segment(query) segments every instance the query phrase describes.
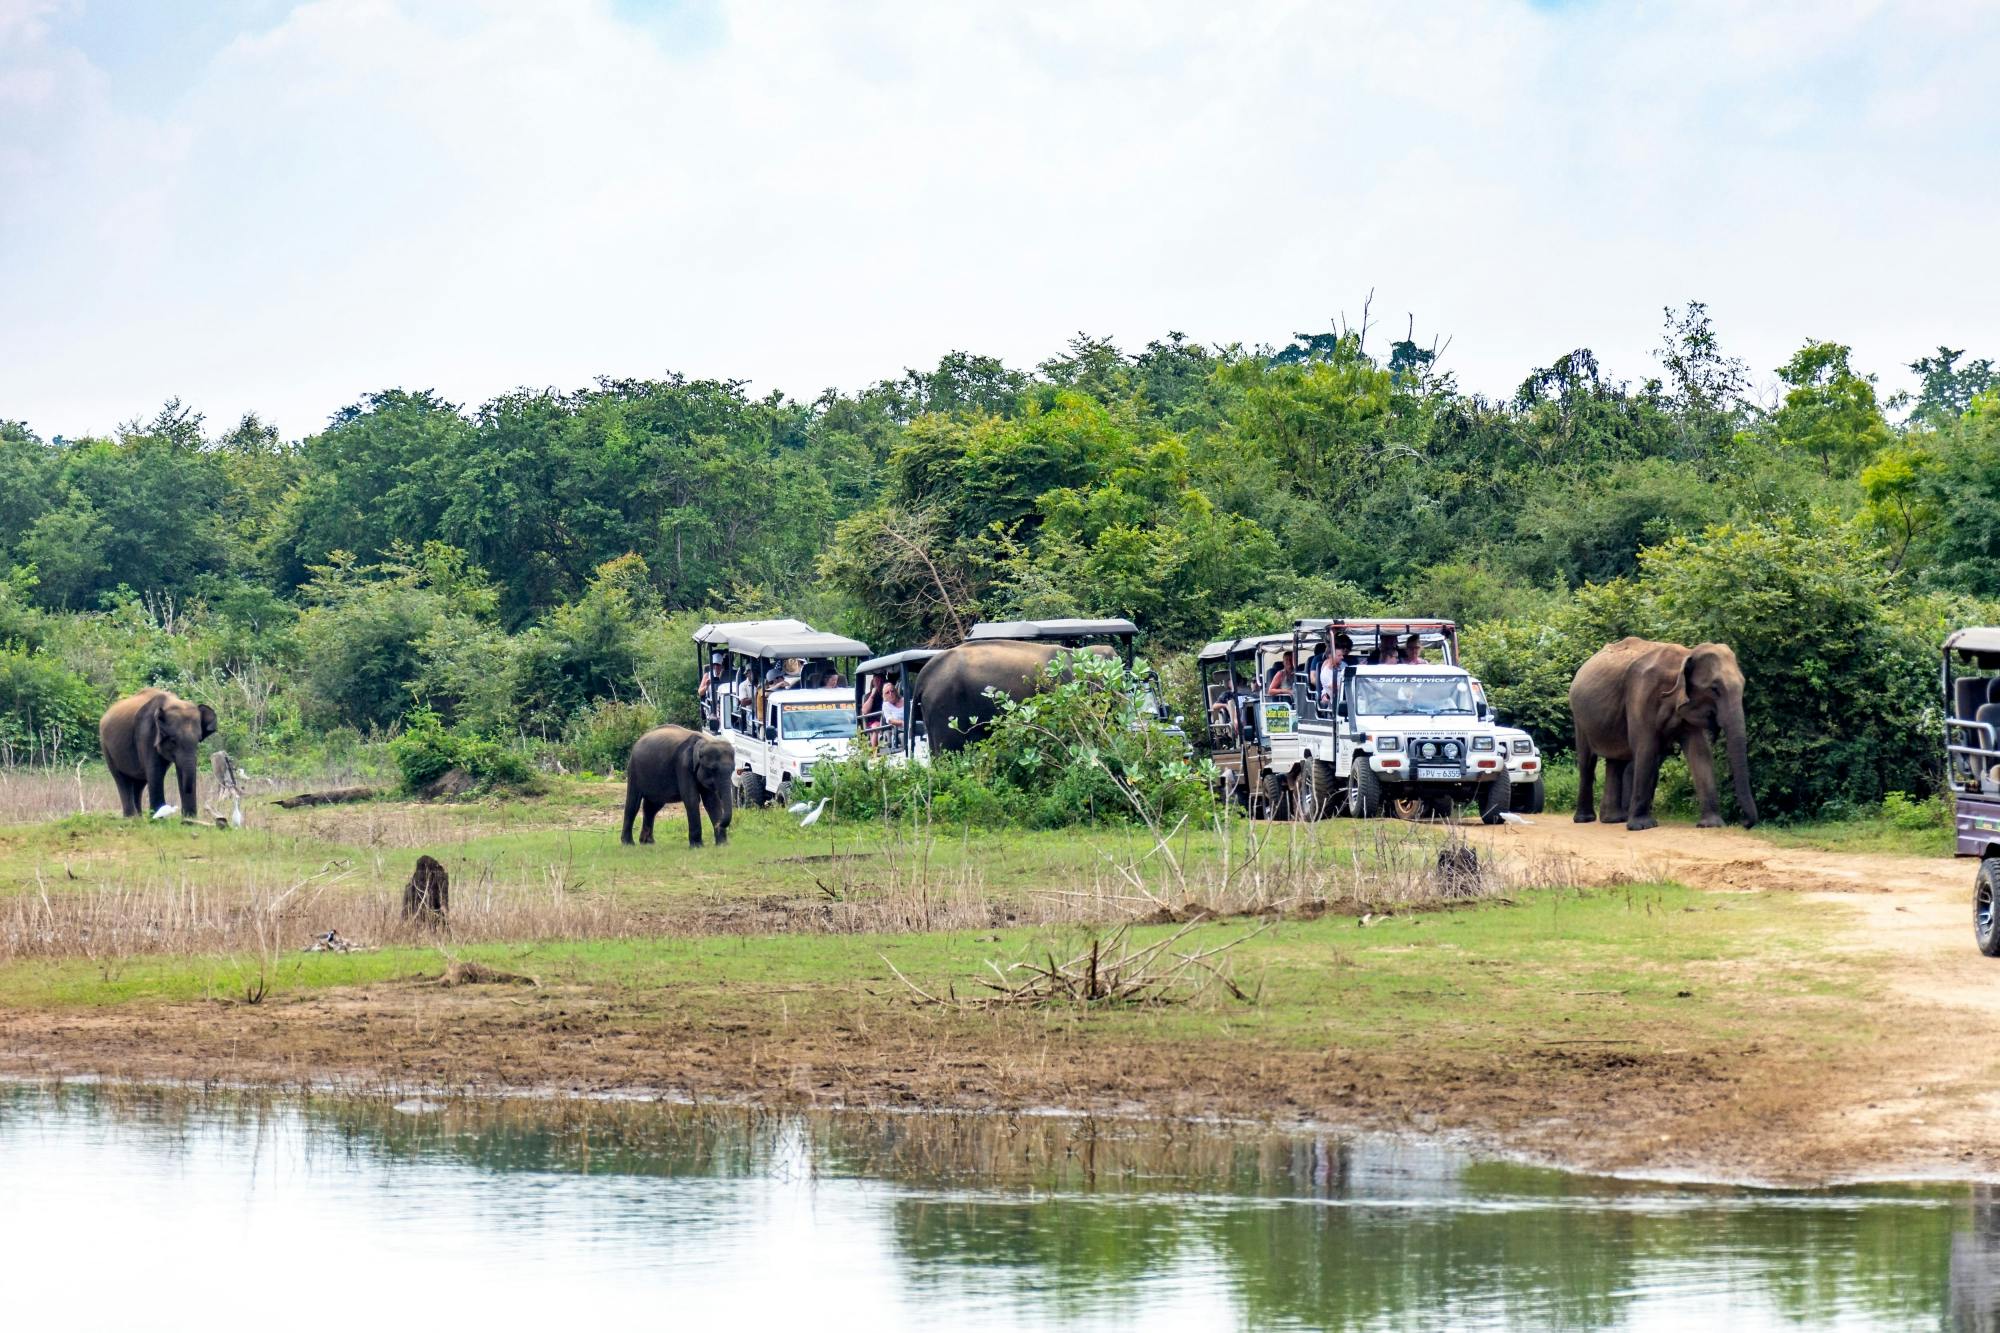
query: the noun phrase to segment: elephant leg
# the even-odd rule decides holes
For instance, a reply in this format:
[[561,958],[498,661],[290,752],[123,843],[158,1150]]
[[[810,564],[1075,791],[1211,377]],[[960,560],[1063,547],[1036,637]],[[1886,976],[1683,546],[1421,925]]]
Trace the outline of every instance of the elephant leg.
[[654,841],[654,829],[655,819],[664,802],[649,796],[643,799],[642,806],[643,815],[641,832],[639,842],[643,845],[651,845]]
[[140,798],[143,787],[143,781],[130,778],[113,768],[112,773],[120,800],[122,815],[127,818],[137,816],[140,812]]
[[1595,783],[1597,764],[1597,756],[1579,731],[1576,744],[1579,785],[1573,820],[1579,823],[1594,822],[1597,817],[1595,807]]
[[633,827],[641,806],[641,796],[636,786],[628,783],[621,836],[621,845],[633,845]]
[[701,794],[691,770],[682,780],[680,793],[688,821],[688,834],[690,848],[703,846]]
[[726,845],[729,824],[722,811],[723,795],[718,792],[704,792],[702,799],[702,803],[707,812],[714,834],[714,841],[717,846]]
[[1663,754],[1662,747],[1657,738],[1646,736],[1635,746],[1627,777],[1629,794],[1627,828],[1633,831],[1642,831],[1658,826],[1652,812]]
[[1629,760],[1613,760],[1606,757],[1604,787],[1599,817],[1603,822],[1614,823],[1625,822],[1629,811],[1631,764]]
[[165,779],[167,763],[156,756],[148,756],[147,799],[146,813],[150,814],[161,808],[165,803]]
[[1723,822],[1714,770],[1713,748],[1705,731],[1698,728],[1684,738],[1683,747],[1691,777],[1697,793],[1701,812],[1696,826],[1704,828],[1721,827]]

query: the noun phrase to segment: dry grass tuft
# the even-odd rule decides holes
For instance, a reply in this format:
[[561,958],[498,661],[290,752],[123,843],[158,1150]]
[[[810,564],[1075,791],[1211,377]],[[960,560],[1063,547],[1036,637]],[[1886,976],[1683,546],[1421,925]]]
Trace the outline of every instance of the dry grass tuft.
[[334,931],[343,940],[373,947],[418,946],[503,940],[609,937],[645,933],[632,910],[616,902],[538,886],[478,883],[455,893],[451,914],[444,922],[403,917],[398,894],[371,883],[359,883],[352,863],[332,861],[313,874],[288,883],[262,880],[254,868],[236,883],[221,886],[180,881],[65,889],[54,893],[38,883],[38,892],[0,900],[0,962],[29,958],[82,957],[103,960],[146,954],[201,955],[245,951],[299,952]]
[[882,960],[921,1003],[964,1009],[987,1009],[1018,1005],[1088,1008],[1189,1003],[1218,987],[1237,1000],[1248,1002],[1253,999],[1230,978],[1220,961],[1234,948],[1269,929],[1271,922],[1211,948],[1183,952],[1182,942],[1205,918],[1198,917],[1168,936],[1143,947],[1133,945],[1129,923],[1106,937],[1092,937],[1088,949],[1061,963],[1050,952],[1044,962],[1018,962],[1003,971],[989,960],[994,979],[977,982],[992,994],[961,1000],[953,987],[943,999],[917,986],[884,956]]

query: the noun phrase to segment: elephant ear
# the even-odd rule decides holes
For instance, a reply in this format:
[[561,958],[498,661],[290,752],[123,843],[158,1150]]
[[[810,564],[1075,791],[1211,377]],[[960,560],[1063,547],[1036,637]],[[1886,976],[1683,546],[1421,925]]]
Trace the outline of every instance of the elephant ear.
[[217,728],[217,716],[213,708],[206,704],[201,704],[198,709],[201,725],[200,739],[204,739],[216,733]]
[[134,718],[133,731],[134,747],[141,756],[157,748],[160,733],[159,719],[165,703],[165,695],[156,694],[141,705]]
[[1709,694],[1722,687],[1726,681],[1731,654],[1725,646],[1706,642],[1690,650],[1682,671],[1681,691],[1690,696]]

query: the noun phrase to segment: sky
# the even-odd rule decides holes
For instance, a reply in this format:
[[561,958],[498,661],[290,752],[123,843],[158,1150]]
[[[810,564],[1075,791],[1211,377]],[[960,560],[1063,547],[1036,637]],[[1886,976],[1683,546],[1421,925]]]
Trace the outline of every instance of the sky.
[[862,387],[961,348],[1029,368],[1083,331],[1133,349],[1175,330],[1203,343],[1277,343],[1371,309],[1374,348],[1412,327],[1468,389],[1499,396],[1570,348],[1589,345],[1617,378],[1654,376],[1664,306],[1705,300],[1726,351],[1747,359],[1761,386],[1805,338],[1845,341],[1887,392],[1909,384],[1906,363],[1941,343],[2000,359],[2000,3],[1757,3],[1242,3],[1207,0],[1004,0],[0,0],[0,414],[48,436],[105,433],[177,396],[221,429],[251,410],[298,438],[370,391],[429,387],[468,407],[517,387],[581,388],[598,376],[715,375],[802,397]]

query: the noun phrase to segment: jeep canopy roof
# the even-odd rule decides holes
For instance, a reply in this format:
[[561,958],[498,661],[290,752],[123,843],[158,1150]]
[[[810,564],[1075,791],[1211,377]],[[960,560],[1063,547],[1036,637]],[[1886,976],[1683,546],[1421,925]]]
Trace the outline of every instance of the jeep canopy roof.
[[728,622],[703,625],[693,636],[697,643],[726,646],[729,651],[758,658],[867,657],[871,651],[865,643],[838,635],[817,631],[803,621],[785,619],[764,621]]
[[1064,619],[979,622],[968,633],[968,641],[998,639],[1031,640],[1080,638],[1137,635],[1138,629],[1134,622],[1124,619],[1072,619]]
[[710,644],[725,644],[735,635],[769,635],[781,633],[817,633],[808,623],[795,619],[773,619],[704,623],[692,636],[695,643]]
[[1374,618],[1303,618],[1295,622],[1294,627],[1298,631],[1313,633],[1331,629],[1353,631],[1393,632],[1397,634],[1456,631],[1455,621],[1441,619]]
[[1197,656],[1197,661],[1203,663],[1216,661],[1228,656],[1240,656],[1249,654],[1265,646],[1282,643],[1289,646],[1293,637],[1291,633],[1278,633],[1212,642],[1203,648]]
[[917,666],[944,651],[944,649],[923,647],[908,649],[869,659],[860,663],[856,670],[857,676],[869,674],[906,664]]
[[1955,631],[1946,638],[1944,646],[1947,652],[1959,652],[1984,657],[1989,655],[2000,656],[2000,628],[1986,627],[1967,627]]

